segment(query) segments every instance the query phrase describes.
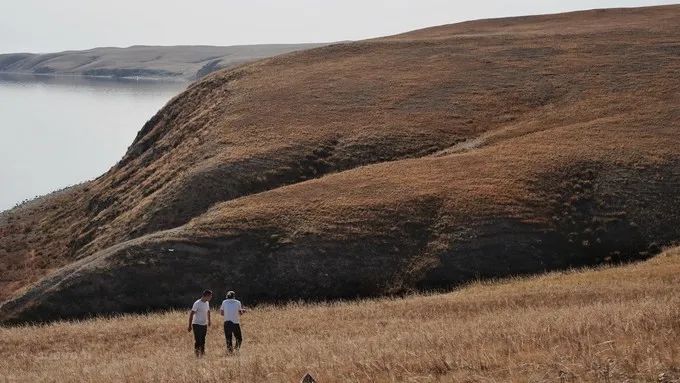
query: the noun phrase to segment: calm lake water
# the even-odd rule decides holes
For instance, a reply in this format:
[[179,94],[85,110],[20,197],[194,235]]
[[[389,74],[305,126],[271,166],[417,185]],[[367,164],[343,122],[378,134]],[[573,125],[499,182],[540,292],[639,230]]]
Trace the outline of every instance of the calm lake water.
[[120,159],[144,123],[149,119],[168,101],[187,86],[183,83],[168,83],[153,81],[124,81],[70,77],[24,76],[0,74],[0,211],[10,208],[21,201],[94,178],[105,172]]

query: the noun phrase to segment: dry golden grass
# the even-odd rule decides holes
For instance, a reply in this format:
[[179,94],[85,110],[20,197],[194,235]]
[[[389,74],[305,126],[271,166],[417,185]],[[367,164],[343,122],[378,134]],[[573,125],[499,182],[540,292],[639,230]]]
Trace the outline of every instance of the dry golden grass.
[[549,274],[537,277],[474,284],[448,294],[413,296],[403,299],[383,299],[327,304],[292,304],[282,307],[259,307],[244,316],[245,343],[240,356],[225,356],[221,327],[213,324],[208,337],[206,358],[197,361],[192,355],[192,336],[185,330],[186,313],[176,312],[34,326],[0,328],[0,382],[73,381],[104,382],[151,382],[296,381],[308,370],[321,382],[384,381],[424,382],[429,381],[659,381],[670,382],[680,380],[680,250],[674,249],[646,262],[623,267]]

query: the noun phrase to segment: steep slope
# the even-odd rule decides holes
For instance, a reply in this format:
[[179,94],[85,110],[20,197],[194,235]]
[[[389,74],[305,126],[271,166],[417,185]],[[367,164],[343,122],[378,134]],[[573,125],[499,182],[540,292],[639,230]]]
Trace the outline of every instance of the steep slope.
[[527,273],[579,265],[642,259],[680,238],[678,132],[680,92],[680,6],[669,6],[482,21],[439,27],[381,39],[334,45],[277,57],[208,76],[171,101],[144,126],[120,163],[96,180],[2,215],[0,253],[3,272],[0,314],[4,320],[41,320],[70,316],[176,307],[206,285],[218,290],[237,285],[246,300],[347,297],[402,292],[414,288],[443,288],[475,278]]
[[264,58],[294,51],[318,47],[326,44],[269,44],[220,47],[214,46],[135,46],[124,48],[115,48],[111,47],[43,54],[20,53],[0,54],[0,72],[30,74],[101,76],[117,78],[142,78],[194,80],[215,71]]

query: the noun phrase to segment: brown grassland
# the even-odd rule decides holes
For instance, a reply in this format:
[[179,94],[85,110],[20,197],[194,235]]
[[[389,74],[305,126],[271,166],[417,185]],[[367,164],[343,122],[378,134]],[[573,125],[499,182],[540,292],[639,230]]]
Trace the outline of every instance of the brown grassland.
[[[139,382],[298,381],[307,370],[321,382],[513,381],[517,382],[640,381],[680,382],[680,138],[680,5],[477,21],[437,27],[384,38],[333,45],[271,58],[209,75],[172,100],[144,126],[120,162],[98,178],[0,213],[0,382]],[[253,310],[244,317],[245,346],[239,356],[226,356],[218,315],[209,333],[207,358],[194,359],[191,335],[186,332],[186,307],[205,286],[222,292],[233,287]],[[648,259],[619,267],[596,266]],[[413,291],[451,291],[437,294]]]
[[493,282],[478,282],[450,293],[334,303],[257,307],[244,316],[245,343],[240,356],[226,356],[220,327],[214,323],[208,334],[208,355],[197,361],[192,354],[192,336],[185,331],[186,313],[181,311],[55,323],[37,326],[0,327],[0,382],[178,382],[269,381],[296,382],[308,370],[321,382],[348,382],[513,381],[518,382],[639,381],[680,382],[680,250],[673,249],[645,262],[614,268],[587,269]]
[[183,307],[205,285],[221,291],[238,285],[241,296],[249,302],[274,303],[301,299],[334,300],[449,288],[478,279],[538,273],[602,263],[644,259],[680,242],[680,109],[680,5],[645,8],[596,10],[573,13],[477,21],[436,27],[383,38],[333,45],[275,57],[209,75],[175,98],[144,125],[121,162],[96,179],[0,214],[0,322],[25,322],[84,317],[95,314],[143,312]]

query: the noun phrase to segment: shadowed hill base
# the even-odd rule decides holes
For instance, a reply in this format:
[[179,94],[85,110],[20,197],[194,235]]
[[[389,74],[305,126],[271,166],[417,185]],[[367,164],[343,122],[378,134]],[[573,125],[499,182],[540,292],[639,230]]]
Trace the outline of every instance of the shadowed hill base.
[[477,283],[448,294],[327,304],[295,304],[259,307],[245,314],[242,323],[245,339],[240,355],[227,358],[221,326],[215,324],[208,330],[207,357],[197,362],[193,356],[193,338],[186,330],[186,311],[116,317],[40,326],[0,327],[0,374],[13,382],[182,382],[198,380],[204,382],[297,382],[309,370],[319,382],[478,382],[482,381],[525,382],[678,382],[680,375],[680,252],[674,250],[647,261],[619,268],[549,274],[544,276],[490,283]]
[[0,218],[0,263],[2,269],[0,318],[7,321],[39,320],[178,307],[206,286],[221,291],[235,286],[248,301],[343,298],[407,292],[413,289],[445,288],[474,279],[540,272],[574,266],[643,259],[680,239],[680,156],[680,113],[676,107],[680,101],[680,6],[666,6],[472,22],[423,30],[381,39],[334,45],[273,58],[211,75],[172,100],[144,126],[122,160],[105,175],[59,195],[4,213]]

